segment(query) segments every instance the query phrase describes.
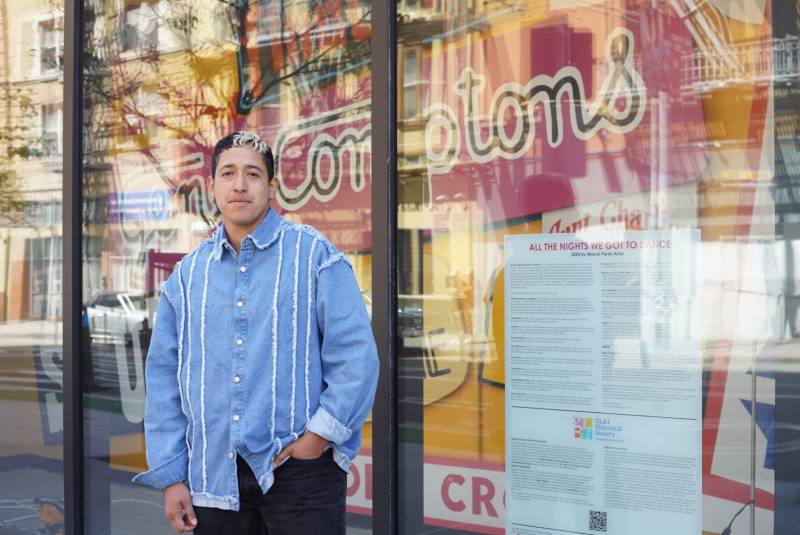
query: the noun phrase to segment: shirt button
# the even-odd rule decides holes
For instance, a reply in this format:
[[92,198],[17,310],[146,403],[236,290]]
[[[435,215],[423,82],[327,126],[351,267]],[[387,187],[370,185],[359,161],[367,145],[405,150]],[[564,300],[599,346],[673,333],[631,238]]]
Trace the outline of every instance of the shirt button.
[[240,383],[241,380],[239,376],[235,376],[234,379],[233,379],[235,383]]
[[234,421],[237,422],[240,420],[240,416],[238,415],[234,415],[233,418]]
[[238,308],[242,308],[244,305],[243,301],[238,301],[236,304],[236,305]]
[[243,339],[240,338],[236,340],[236,344],[239,346],[243,345]]
[[239,272],[246,272],[247,269],[246,266],[240,266],[239,270],[241,271]]
[[232,451],[228,453],[228,457],[229,459],[233,459],[234,458],[234,454]]

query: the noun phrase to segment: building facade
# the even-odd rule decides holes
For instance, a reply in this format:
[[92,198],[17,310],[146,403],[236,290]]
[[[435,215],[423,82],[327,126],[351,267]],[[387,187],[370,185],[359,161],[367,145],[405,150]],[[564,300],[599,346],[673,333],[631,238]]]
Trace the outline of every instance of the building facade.
[[215,141],[233,130],[255,130],[274,148],[280,213],[320,229],[352,261],[380,348],[382,373],[375,409],[364,427],[364,446],[348,477],[348,533],[701,534],[789,534],[800,519],[800,402],[797,397],[800,205],[800,4],[775,0],[400,0],[392,5],[364,0],[130,1],[0,0],[0,499],[0,533],[170,533],[160,492],[130,483],[131,476],[146,468],[143,432],[144,366],[160,285],[178,260],[212,232],[220,216],[204,185]]

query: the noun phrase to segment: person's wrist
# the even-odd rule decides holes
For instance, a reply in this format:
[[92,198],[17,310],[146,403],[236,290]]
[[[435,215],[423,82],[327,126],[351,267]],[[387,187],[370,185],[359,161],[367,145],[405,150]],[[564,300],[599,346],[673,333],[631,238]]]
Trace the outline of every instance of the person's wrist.
[[307,431],[306,435],[315,443],[321,447],[323,447],[327,445],[329,441],[323,437],[317,434],[312,431]]
[[185,486],[185,482],[183,481],[178,481],[164,488],[165,492],[170,490],[173,489],[178,488],[181,486]]

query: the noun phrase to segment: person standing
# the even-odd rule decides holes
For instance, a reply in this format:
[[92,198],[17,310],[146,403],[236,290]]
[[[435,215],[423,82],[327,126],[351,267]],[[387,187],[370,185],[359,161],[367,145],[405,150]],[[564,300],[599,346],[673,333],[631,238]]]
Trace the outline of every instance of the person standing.
[[135,476],[132,481],[164,490],[165,514],[176,532],[243,535],[344,534],[346,474],[360,447],[362,426],[373,404],[378,374],[378,358],[367,312],[349,260],[316,229],[287,221],[270,206],[277,190],[271,149],[254,133],[236,132],[222,138],[216,145],[207,186],[223,217],[214,234],[181,260],[163,285],[146,363],[145,435],[148,470]]

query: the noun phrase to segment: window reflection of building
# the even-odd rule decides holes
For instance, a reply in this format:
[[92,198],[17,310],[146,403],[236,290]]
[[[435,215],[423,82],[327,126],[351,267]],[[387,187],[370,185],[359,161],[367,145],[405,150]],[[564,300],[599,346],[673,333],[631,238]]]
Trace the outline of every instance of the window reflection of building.
[[419,72],[421,67],[420,54],[420,49],[409,48],[404,52],[403,63],[403,92],[402,99],[403,119],[409,119],[421,113],[419,99],[421,94],[420,89]]
[[38,52],[41,74],[53,72],[57,72],[63,67],[63,17],[59,17],[39,22],[38,26],[39,42]]
[[61,313],[61,286],[62,272],[61,268],[62,248],[62,242],[61,237],[50,237],[52,238],[29,239],[26,244],[26,255],[30,260],[29,282],[30,294],[29,315],[31,319],[53,319],[59,317]]
[[[105,452],[90,478],[89,510],[100,519],[96,532],[114,532],[116,521],[108,494],[119,489],[105,476],[144,470],[146,464],[142,438],[142,367],[160,286],[182,257],[206,237],[217,222],[217,211],[205,185],[215,141],[234,130],[256,130],[275,150],[282,180],[294,187],[318,171],[306,165],[306,157],[316,151],[315,139],[326,140],[356,130],[353,141],[341,142],[329,159],[342,162],[336,181],[341,190],[330,198],[287,213],[287,217],[317,226],[350,258],[367,302],[371,288],[370,195],[367,185],[369,134],[369,70],[370,10],[368,1],[209,2],[205,1],[151,2],[132,1],[120,3],[86,2],[87,71],[85,75],[85,138],[82,183],[84,204],[83,291],[91,343],[90,396],[110,397],[121,404],[122,410],[100,416],[114,423],[107,428],[93,427],[85,448]],[[279,134],[292,139],[282,154]],[[133,299],[145,301],[135,310],[124,303]],[[329,161],[324,160],[319,174],[327,176]],[[125,487],[118,492],[135,493],[141,489]],[[361,463],[361,482],[369,476]]]
[[[800,237],[800,186],[797,5],[772,1],[772,33],[727,17],[717,6],[753,5],[759,2],[550,1],[399,0],[398,21],[398,326],[403,358],[418,364],[420,421],[406,423],[426,453],[488,464],[503,462],[504,306],[503,236],[516,233],[573,232],[596,227],[638,230],[674,225],[703,228],[703,246],[723,258],[712,276],[725,279],[723,292],[740,304],[709,315],[726,319],[740,307],[758,328],[783,313],[768,329],[788,360],[800,329],[800,279],[797,256]],[[120,3],[86,2],[89,48],[83,188],[84,205],[83,284],[93,340],[98,350],[95,386],[121,393],[120,378],[136,383],[135,373],[119,373],[117,366],[135,357],[133,341],[153,315],[147,303],[179,257],[206,236],[216,213],[202,186],[212,142],[232,128],[256,128],[294,123],[298,129],[321,113],[329,97],[357,105],[359,148],[368,145],[366,77],[369,2],[309,1],[220,3],[127,0]],[[60,172],[63,17],[46,2],[10,0],[1,4],[0,83],[2,132],[15,132],[0,155],[0,171],[14,173],[10,197],[21,200],[18,209],[0,212],[0,321],[56,320],[60,314]],[[450,102],[462,129],[467,121],[452,90],[461,68],[468,65],[489,82],[523,82],[547,68],[573,65],[583,70],[588,102],[606,71],[601,42],[610,29],[621,25],[655,32],[633,57],[636,72],[651,72],[648,105],[655,113],[625,139],[601,131],[590,139],[549,147],[542,132],[545,114],[538,110],[532,123],[537,137],[525,158],[475,162],[464,156],[454,176],[430,175],[424,109],[432,103]],[[368,229],[370,207],[317,203],[292,217],[316,217],[359,254],[351,254],[363,288],[369,288]],[[143,463],[135,395],[117,422],[124,432],[107,438],[109,466],[130,470]],[[476,504],[457,503],[491,521],[502,517],[500,488],[492,499],[479,479]],[[300,162],[316,136],[340,132],[323,126],[286,149],[285,160]],[[738,322],[709,319],[709,339],[722,345],[732,342]],[[476,118],[486,134],[490,125],[510,126],[512,117],[491,118],[485,89]],[[689,128],[672,111],[690,108],[699,100],[703,119]],[[670,185],[663,161],[678,163],[690,180]],[[774,128],[774,170],[769,153],[761,153],[764,129]],[[540,197],[559,198],[557,210],[534,208]],[[309,174],[298,164],[285,172],[297,183]],[[638,182],[636,192],[626,190],[625,170]],[[340,146],[336,157],[350,159],[356,150]],[[423,495],[427,503],[443,489],[436,484]],[[722,366],[708,361],[707,379]],[[587,201],[595,188],[604,190],[597,200]],[[668,146],[661,141],[674,135],[678,141]],[[448,489],[468,490],[450,481]],[[756,280],[745,288],[739,278]],[[350,186],[344,172],[341,191]],[[754,213],[744,226],[741,215]],[[767,189],[762,179],[772,173]]]
[[63,15],[52,3],[12,1],[3,4],[0,33],[3,63],[0,67],[1,142],[0,171],[3,175],[0,197],[3,209],[0,215],[0,321],[55,320],[61,316],[61,177],[62,85],[60,74],[63,67]]
[[[414,330],[404,331],[401,306],[401,401],[416,407],[401,418],[401,425],[422,429],[422,455],[405,459],[406,484],[425,492],[422,524],[454,527],[460,519],[480,533],[503,527],[499,499],[497,516],[469,508],[469,503],[441,504],[438,491],[454,481],[430,482],[436,471],[428,457],[445,456],[456,467],[460,461],[503,463],[505,353],[503,238],[510,233],[579,232],[588,228],[613,228],[630,231],[672,227],[701,229],[703,256],[708,259],[703,290],[710,301],[725,293],[724,310],[741,308],[739,324],[711,322],[705,334],[709,353],[726,343],[741,348],[776,336],[787,352],[800,324],[796,251],[799,192],[797,134],[798,11],[794,3],[768,3],[765,20],[759,2],[604,2],[447,2],[437,29],[431,2],[402,1],[398,4],[398,261],[401,290],[412,294],[423,333],[437,326],[442,315],[430,298],[446,287],[458,311],[471,308],[472,323],[462,322],[471,352],[453,351],[444,369],[463,356],[480,369],[446,391],[438,389],[428,367],[414,368],[424,354],[442,357],[441,341],[430,341],[434,351],[420,352]],[[494,127],[514,131],[514,113],[493,119],[491,94],[504,82],[524,84],[535,75],[554,76],[560,67],[577,66],[587,90],[580,105],[593,102],[606,71],[601,42],[616,27],[626,27],[636,36],[633,66],[647,83],[647,117],[632,131],[618,136],[606,129],[588,139],[547,146],[542,108],[534,112],[532,148],[521,157],[476,162],[464,149],[464,132],[471,119],[489,141]],[[462,140],[453,173],[429,174],[425,143],[446,135],[424,135],[425,122],[414,119],[427,107],[443,103],[452,107]],[[469,66],[488,84],[478,99],[478,111],[468,119],[461,112],[462,100],[451,91],[461,69]],[[706,500],[714,505],[703,514],[711,532],[718,532],[742,503],[731,502],[708,488]],[[728,389],[747,384],[752,376],[738,371],[735,355],[728,361],[707,362],[706,379],[728,373]],[[729,428],[744,427],[752,414],[730,395],[723,411]],[[716,451],[732,486],[737,466],[720,458],[746,460],[744,455],[731,455],[732,444],[743,437],[734,433]],[[758,492],[772,489],[768,461],[758,469]],[[412,533],[422,532],[414,503],[404,514]],[[456,326],[449,326],[438,338],[464,336]],[[674,309],[659,312],[663,321],[679,320]],[[410,68],[415,50],[420,50],[421,70]],[[770,400],[772,386],[760,384],[762,399]],[[786,328],[777,328],[783,309],[786,292]],[[559,206],[541,207],[542,198],[558,199]],[[472,273],[472,302],[463,298]],[[768,506],[759,506],[759,515],[772,515]],[[417,83],[423,88],[419,97],[410,88]],[[403,446],[418,451],[409,439]]]
[[155,3],[147,2],[125,4],[125,19],[122,31],[122,50],[129,51],[141,49],[154,49],[158,47],[159,41],[159,26],[156,12]]
[[22,532],[27,531],[57,532],[64,525],[63,481],[62,295],[62,164],[61,160],[64,20],[62,2],[46,0],[5,0],[0,3],[0,400],[0,426],[3,430],[0,442],[0,486],[5,493],[0,513],[0,531]]
[[[312,116],[319,92],[335,90],[336,98],[363,103],[365,83],[358,78],[363,74],[369,33],[367,4],[327,2],[241,3],[225,6],[214,3],[129,2],[123,15],[112,5],[91,4],[87,16],[93,46],[89,51],[103,68],[90,69],[87,78],[89,121],[84,196],[92,207],[88,233],[107,237],[107,262],[86,259],[90,266],[109,265],[109,269],[90,278],[115,286],[135,285],[146,250],[188,252],[210,229],[216,218],[216,211],[205,191],[204,178],[214,141],[232,129],[245,127],[277,131],[281,125]],[[168,195],[166,212],[149,211],[141,218],[130,203],[120,201],[123,195],[151,195],[155,200],[165,191]],[[248,100],[246,111],[231,108],[237,82],[242,85],[238,98]],[[107,201],[116,215],[103,220],[103,203]],[[121,43],[115,34],[121,17],[126,28]],[[126,263],[131,269],[110,267],[115,263]],[[358,233],[343,228],[341,236]],[[230,57],[235,50],[240,63]],[[107,279],[123,275],[124,281]]]
[[16,37],[13,47],[17,60],[18,67],[15,71],[16,76],[45,76],[59,73],[63,66],[63,15],[50,9],[33,6],[13,13],[16,23]]
[[55,104],[52,103],[41,106],[41,120],[42,152],[44,157],[55,157],[61,155],[62,147],[63,116],[61,103]]
[[[85,145],[84,197],[87,205],[86,221],[88,233],[84,258],[85,294],[90,300],[106,289],[143,288],[147,264],[147,249],[165,249],[185,252],[206,235],[202,228],[194,232],[189,221],[191,214],[178,209],[180,200],[172,197],[182,176],[182,159],[192,156],[193,150],[183,150],[180,139],[203,141],[196,149],[207,149],[209,141],[204,139],[205,118],[221,110],[213,79],[224,77],[231,70],[223,70],[207,78],[193,71],[190,64],[197,59],[195,47],[202,43],[217,45],[224,37],[221,27],[224,21],[231,36],[230,20],[222,21],[213,9],[220,6],[195,3],[127,2],[119,12],[114,5],[88,4],[87,17],[91,46],[87,51],[94,59],[87,73],[86,98],[88,112]],[[198,212],[209,220],[208,199],[193,195]],[[219,59],[225,48],[208,47],[206,58]],[[171,216],[180,212],[184,215],[176,219]]]

